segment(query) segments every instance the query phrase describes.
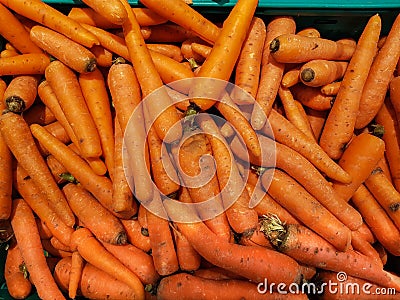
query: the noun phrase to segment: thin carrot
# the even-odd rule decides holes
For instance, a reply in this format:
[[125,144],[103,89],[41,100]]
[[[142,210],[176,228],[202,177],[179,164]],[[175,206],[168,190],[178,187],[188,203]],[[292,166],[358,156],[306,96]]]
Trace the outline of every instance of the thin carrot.
[[50,241],[50,243],[55,249],[66,252],[71,252],[70,246],[64,244],[54,236],[53,236],[49,239]]
[[121,219],[121,223],[122,223],[125,229],[129,243],[146,252],[150,251],[151,248],[148,234],[148,230],[142,227],[137,219]]
[[135,292],[133,299],[144,299],[144,288],[138,276],[121,263],[118,259],[105,249],[102,245],[87,228],[79,228],[73,233],[71,241],[72,250],[77,250],[87,262],[105,271],[105,272],[131,287]]
[[91,167],[77,154],[61,142],[38,124],[33,124],[30,126],[33,136],[56,158],[60,161],[74,178],[86,189],[90,192],[107,208],[112,211],[112,184],[108,177],[102,176],[95,174]]
[[187,4],[183,1],[179,0],[175,0],[166,2],[161,2],[153,0],[144,0],[142,3],[147,7],[158,14],[175,23],[189,30],[195,32],[199,36],[205,40],[212,43],[216,41],[221,30],[213,23],[206,18],[192,7]]
[[92,72],[96,67],[96,59],[93,53],[83,46],[56,31],[40,25],[36,25],[31,28],[30,35],[31,40],[39,47],[77,72],[82,73]]
[[359,253],[369,257],[375,261],[377,265],[383,265],[378,252],[376,250],[368,241],[363,238],[362,234],[361,234],[357,231],[352,231],[351,245],[353,250],[359,252]]
[[177,230],[173,229],[174,240],[176,249],[176,252],[180,269],[186,271],[193,271],[198,270],[201,264],[201,257],[184,236]]
[[[128,20],[123,25],[126,44],[128,48],[131,61],[133,65],[142,90],[143,97],[146,97],[163,85],[162,81],[154,65],[149,51],[146,46],[143,38],[140,32],[140,28],[136,18],[131,10],[127,0],[122,1],[128,13]],[[159,89],[158,101],[147,101],[146,105],[148,109],[150,117],[154,120],[154,125],[160,138],[165,142],[169,143],[178,140],[182,134],[182,129],[180,125],[180,119],[176,110],[168,94],[163,89]]]
[[[292,177],[277,169],[270,169],[263,173],[261,178],[263,186],[274,199],[294,215],[299,220],[333,245],[340,251],[345,251],[349,248],[351,240],[351,230],[341,222],[298,183]],[[272,179],[269,185],[265,186],[271,176]],[[297,205],[300,198],[302,206]]]
[[16,189],[33,211],[47,227],[51,232],[52,236],[55,236],[66,245],[69,245],[70,240],[73,230],[71,226],[67,226],[61,218],[50,206],[42,191],[41,191],[33,180],[22,167],[19,163],[17,165],[14,176],[14,181]]
[[100,156],[102,153],[100,138],[97,129],[86,103],[76,74],[70,68],[59,61],[53,61],[46,69],[45,77],[48,83],[51,87],[64,113],[66,118],[79,142],[77,145],[82,155],[86,158],[91,157],[95,158]]
[[101,144],[102,152],[111,180],[113,177],[114,163],[114,140],[113,125],[110,98],[107,89],[105,79],[100,70],[94,70],[93,72],[86,74],[80,74],[78,77],[80,87],[86,103],[97,129]]
[[148,43],[147,46],[150,50],[154,51],[167,56],[179,62],[183,61],[183,55],[179,46],[173,44],[157,43]]
[[36,99],[37,95],[37,88],[39,83],[40,77],[36,75],[20,75],[13,78],[8,85],[4,93],[3,100],[5,102],[6,110],[17,113],[21,113],[31,107]]
[[353,194],[358,188],[370,175],[370,174],[384,154],[385,144],[382,140],[368,133],[364,132],[354,137],[346,149],[338,163],[346,172],[351,175],[352,181],[348,183],[333,182],[333,187],[340,197],[342,197],[345,201],[349,201]]
[[344,272],[349,275],[368,280],[386,287],[393,287],[399,290],[399,278],[395,275],[383,270],[382,264],[378,264],[372,259],[353,250],[349,249],[344,252],[338,251],[328,242],[304,225],[296,224],[282,224],[278,219],[264,218],[263,222],[266,234],[279,251],[297,260],[301,263],[327,270],[338,272]]
[[354,47],[342,43],[338,43],[332,40],[319,37],[313,37],[294,34],[283,34],[273,39],[269,45],[270,55],[277,61],[283,63],[301,63],[316,59],[339,60],[349,60],[352,56],[354,52]]
[[397,77],[393,77],[389,84],[389,98],[393,106],[399,126],[400,126],[400,80],[400,76],[395,76]]
[[88,191],[81,187],[71,183],[69,183],[63,187],[63,191],[65,194],[71,208],[80,221],[93,232],[98,240],[112,244],[126,244],[127,240],[126,233],[120,221],[98,202]]
[[[211,51],[207,58],[203,63],[199,72],[195,75],[198,77],[205,77],[227,81],[231,76],[236,63],[238,59],[249,28],[257,6],[257,1],[244,1],[238,0],[225,20],[223,27],[217,38]],[[202,110],[206,110],[213,106],[224,88],[224,84],[210,84],[207,80],[195,85],[189,90],[189,95],[194,103]],[[229,54],[226,52],[229,48]]]
[[71,251],[66,251],[58,249],[55,248],[51,243],[49,239],[43,239],[42,241],[41,239],[42,246],[44,251],[52,256],[59,258],[68,257],[69,257],[73,254],[72,253]]
[[336,81],[329,84],[325,85],[321,87],[321,92],[325,95],[332,96],[336,96],[340,88],[341,82],[342,81]]
[[[275,110],[273,108],[268,118],[274,137],[277,141],[295,150],[304,156],[322,172],[332,179],[342,182],[350,182],[352,177],[334,161],[330,158],[328,156],[317,143],[309,138],[299,130],[285,118]],[[270,136],[270,129],[264,126],[263,130],[265,135]]]
[[65,299],[55,282],[49,269],[46,260],[33,213],[24,200],[19,198],[14,200],[13,205],[13,210],[11,218],[11,224],[24,261],[28,272],[39,297],[43,299]]
[[8,42],[12,44],[15,49],[20,53],[43,53],[43,50],[38,47],[31,41],[29,37],[29,33],[24,26],[12,12],[2,4],[0,4],[0,35],[4,37]]
[[197,53],[192,49],[192,45],[196,43],[199,45],[204,45],[210,48],[211,51],[212,46],[208,43],[199,37],[197,36],[192,38],[187,39],[181,43],[180,49],[183,56],[187,61],[193,61],[193,59],[196,64],[200,64],[203,63],[206,57]]
[[251,124],[256,130],[260,130],[264,125],[275,101],[283,74],[285,68],[284,64],[279,63],[270,55],[269,46],[270,42],[279,35],[286,33],[294,33],[296,29],[296,22],[292,16],[279,16],[274,18],[266,25],[267,33],[264,45],[259,86],[259,88],[255,99],[256,99],[257,104],[254,105],[251,117]]
[[113,24],[122,25],[127,18],[127,13],[122,3],[118,0],[110,0],[112,1],[104,0],[83,0],[83,4],[84,3]]
[[[35,218],[36,223],[38,228],[39,234],[41,239],[50,239],[53,235],[48,226],[38,217],[39,218]],[[30,204],[27,201],[28,205]],[[32,210],[34,211],[33,208]]]
[[6,57],[0,58],[0,76],[9,75],[17,75],[40,74],[44,74],[46,68],[50,63],[50,58],[48,55],[39,53],[29,53],[10,57]]
[[0,52],[0,58],[14,57],[19,55],[20,53],[15,50],[5,49]]
[[353,135],[361,96],[372,62],[377,50],[377,44],[381,29],[381,19],[379,15],[375,13],[368,21],[358,41],[356,49],[349,63],[342,81],[338,94],[327,118],[320,140],[320,145],[332,159],[338,159],[343,153],[345,145],[349,142]]
[[377,239],[385,248],[388,251],[394,255],[398,255],[400,251],[399,243],[400,239],[400,231],[393,223],[393,222],[379,203],[363,183],[356,191],[353,195],[351,201],[362,215],[365,221]]
[[45,194],[52,207],[56,210],[57,214],[64,220],[67,225],[71,226],[75,223],[73,214],[68,205],[64,196],[55,181],[36,145],[28,126],[22,116],[9,112],[0,116],[0,130],[5,142],[16,159],[32,178],[38,186]]
[[305,107],[305,111],[311,127],[315,137],[318,141],[321,134],[328,112],[329,111],[320,111]]
[[[104,17],[89,7],[79,7],[73,6],[68,13],[68,17],[80,23],[86,24],[105,29],[111,29],[121,26],[113,23],[112,23]],[[139,7],[133,7],[132,9],[138,19],[138,23],[142,26],[147,26],[165,23],[167,20],[147,8]]]
[[368,125],[374,118],[385,100],[386,95],[389,84],[397,65],[400,55],[400,15],[397,16],[392,25],[384,44],[379,50],[372,64],[361,95],[357,118],[355,124],[355,128],[359,129]]
[[300,80],[299,76],[300,74],[300,69],[302,65],[299,65],[286,71],[285,72],[282,77],[281,84],[284,87],[288,88],[293,86],[297,84]]
[[113,53],[107,49],[100,45],[94,45],[89,49],[95,57],[96,61],[96,66],[99,67],[103,67],[108,68],[112,65],[113,61]]
[[[249,32],[243,44],[236,66],[234,83],[240,88],[251,95],[254,99],[256,97],[259,84],[259,81],[264,43],[266,38],[266,26],[262,18],[254,17],[250,25]],[[238,99],[236,95],[240,98],[245,93],[241,92],[237,95],[237,94],[230,95],[235,99],[235,103],[238,103],[249,104],[248,99]]]
[[313,60],[307,62],[303,64],[300,70],[300,75],[299,77],[303,84],[310,86],[317,87],[325,85],[341,79],[344,75],[345,72],[348,65],[347,61],[321,60]]
[[82,275],[83,270],[85,265],[85,263],[78,251],[74,251],[72,254],[71,259],[71,266],[69,274],[68,290],[68,294],[69,298],[74,299],[76,297]]
[[4,277],[7,289],[11,297],[15,299],[25,299],[31,294],[32,290],[32,285],[29,280],[27,272],[23,258],[17,242],[14,239],[10,244],[7,250],[5,262],[4,267]]
[[322,36],[321,35],[321,34],[317,28],[313,27],[306,27],[296,32],[296,34],[303,36],[318,37]]
[[326,111],[330,110],[335,100],[334,96],[329,96],[325,95],[321,92],[320,88],[307,86],[303,84],[296,84],[289,89],[293,94],[294,97],[306,107],[321,111]]
[[65,177],[68,173],[69,174],[65,167],[52,155],[48,155],[46,158],[46,162],[57,184],[61,184],[66,182],[67,181]]
[[180,25],[168,22],[164,24],[154,25],[147,27],[150,32],[149,37],[145,38],[147,42],[152,43],[179,43],[184,41],[190,38],[196,37],[197,35],[191,31],[186,29]]
[[23,0],[0,0],[3,4],[15,12],[19,14],[43,25],[61,33],[75,41],[87,47],[91,47],[95,44],[98,44],[98,40],[91,33],[86,30],[77,22],[69,18],[60,11],[42,1],[30,0],[27,1]]

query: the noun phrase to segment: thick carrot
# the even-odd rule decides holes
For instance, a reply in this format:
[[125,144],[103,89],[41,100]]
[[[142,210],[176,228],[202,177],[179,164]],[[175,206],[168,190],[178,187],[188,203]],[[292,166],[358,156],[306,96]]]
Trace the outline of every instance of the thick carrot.
[[112,1],[104,0],[83,0],[83,4],[84,3],[113,24],[122,25],[127,18],[127,13],[122,3],[118,0],[110,0]]
[[385,144],[382,140],[368,133],[364,132],[354,137],[346,149],[338,163],[351,177],[352,181],[349,183],[333,182],[333,187],[337,194],[346,201],[349,201],[353,194],[358,188],[370,175],[370,174],[384,154]]
[[2,4],[0,4],[0,35],[4,37],[8,42],[12,44],[15,49],[20,53],[43,53],[43,50],[38,47],[31,41],[29,37],[29,33],[24,26],[12,12]]
[[119,260],[133,272],[139,277],[143,284],[156,284],[160,276],[157,272],[154,265],[152,256],[146,253],[142,250],[130,244],[122,245],[114,245],[106,243],[103,243],[103,246]]
[[178,273],[162,279],[157,289],[157,297],[160,299],[173,299],[178,297],[187,300],[194,299],[198,300],[215,299],[222,299],[226,300],[231,299],[307,299],[308,297],[304,294],[290,294],[282,295],[277,292],[268,292],[261,294],[257,284],[245,280],[233,279],[224,279],[218,280],[203,278],[199,276],[185,273]]
[[113,125],[110,98],[107,89],[105,79],[100,70],[94,70],[93,72],[86,74],[80,74],[78,78],[81,89],[86,103],[97,129],[100,139],[103,156],[111,179],[113,178],[114,162],[114,140]]
[[374,118],[385,100],[390,81],[396,68],[400,55],[400,15],[398,15],[392,24],[391,28],[383,45],[379,50],[372,64],[361,95],[357,118],[355,124],[355,128],[359,129],[368,125]]
[[125,229],[129,243],[146,252],[150,251],[151,248],[148,234],[148,230],[142,227],[137,219],[121,219],[121,223],[122,223]]
[[270,55],[277,61],[283,63],[303,63],[315,59],[340,60],[349,60],[352,56],[354,52],[354,47],[328,39],[317,37],[304,36],[295,34],[283,34],[273,39],[269,45]]
[[27,203],[35,214],[37,215],[50,231],[52,235],[56,237],[66,245],[69,245],[71,235],[73,231],[72,227],[66,225],[64,222],[49,205],[47,200],[42,191],[41,192],[33,180],[21,166],[20,164],[17,164],[14,177],[15,188]]
[[[299,220],[333,245],[340,251],[344,251],[349,248],[351,240],[351,230],[341,222],[298,183],[292,177],[277,169],[265,170],[261,178],[263,187],[272,176],[272,179],[268,186],[265,186],[271,196],[291,213]],[[302,206],[298,205],[300,198]]]
[[87,191],[83,188],[72,183],[69,183],[63,187],[63,191],[65,194],[71,208],[77,217],[83,224],[86,227],[91,230],[98,240],[112,244],[126,244],[127,238],[125,230],[120,221],[105,208]]
[[73,214],[68,205],[64,196],[55,181],[36,145],[28,126],[22,116],[9,112],[0,116],[0,130],[5,142],[16,159],[32,178],[39,188],[45,193],[46,197],[61,218],[65,221],[66,225],[71,226],[75,223]]
[[[254,17],[250,25],[248,34],[243,44],[242,49],[238,58],[236,66],[234,83],[240,88],[251,95],[254,99],[256,97],[259,84],[259,81],[264,43],[266,38],[266,26],[262,18]],[[240,93],[231,95],[236,103],[250,104],[248,99],[240,99],[244,94],[242,90]]]
[[[235,5],[224,22],[223,28],[218,36],[210,53],[202,65],[199,72],[195,74],[198,77],[206,77],[220,79],[227,82],[231,76],[238,59],[256,9],[257,1],[237,1]],[[221,93],[225,86],[221,83],[219,84],[211,83],[211,87],[209,81],[206,80],[201,82],[203,84],[196,84],[190,89],[189,96],[195,98],[191,100],[202,110],[206,110],[213,106]]]
[[[332,179],[342,182],[349,183],[351,180],[351,176],[334,161],[330,158],[328,156],[317,143],[309,138],[299,130],[284,117],[275,110],[273,108],[268,118],[275,139],[279,142],[295,150],[304,156],[322,172]],[[270,128],[266,126],[263,129],[265,135],[270,136]]]
[[54,280],[47,264],[34,216],[32,211],[23,199],[18,198],[13,201],[13,210],[11,218],[11,223],[17,242],[30,277],[35,287],[39,297],[42,299],[65,299]]
[[36,101],[30,108],[23,113],[23,116],[28,125],[35,123],[42,125],[47,125],[56,121],[56,119],[54,115],[50,109],[40,101]]
[[77,250],[86,261],[110,275],[131,287],[135,292],[132,299],[144,299],[144,288],[138,276],[121,263],[118,259],[105,249],[102,245],[87,228],[79,228],[72,234],[71,244],[72,250]]
[[368,280],[386,287],[393,287],[399,290],[399,278],[384,270],[381,264],[377,264],[373,259],[350,249],[344,252],[338,251],[328,242],[304,225],[296,224],[282,224],[279,220],[267,218],[261,222],[265,223],[265,232],[279,251],[295,259],[301,263],[327,270],[338,272],[344,272],[349,275]]
[[300,69],[300,75],[299,77],[303,84],[310,86],[317,87],[325,85],[341,79],[344,75],[345,72],[348,65],[347,61],[321,60],[312,60],[304,63]]
[[31,40],[39,47],[69,67],[77,72],[82,73],[92,72],[96,67],[97,62],[93,53],[85,47],[56,31],[40,25],[36,25],[31,28],[30,35]]
[[91,33],[86,30],[77,22],[69,18],[60,11],[47,4],[42,1],[30,0],[27,1],[23,0],[1,0],[1,2],[15,12],[25,17],[61,33],[75,41],[87,47],[92,47],[94,44],[98,44],[98,40]]
[[375,120],[377,124],[383,126],[384,132],[382,139],[385,143],[385,156],[388,162],[390,170],[390,173],[393,183],[397,190],[400,190],[400,139],[399,132],[400,132],[398,119],[396,118],[396,114],[393,102],[387,99],[382,106],[378,112],[376,116]]
[[56,158],[60,161],[74,178],[86,189],[90,192],[107,208],[112,211],[112,184],[109,178],[95,174],[91,167],[77,154],[61,142],[38,124],[33,124],[30,126],[33,136]]
[[377,239],[385,248],[388,251],[394,255],[398,255],[400,251],[399,243],[400,239],[400,232],[393,223],[393,222],[379,203],[363,183],[356,191],[352,197],[351,201],[357,209],[362,215],[365,221]]
[[255,99],[257,103],[253,108],[251,119],[251,124],[256,130],[260,130],[264,125],[275,101],[283,74],[285,65],[277,62],[269,53],[269,45],[272,40],[281,34],[290,33],[294,33],[296,29],[296,23],[292,16],[279,16],[274,18],[266,25],[267,33],[264,45],[259,86],[259,88]]
[[0,58],[0,76],[9,75],[13,75],[44,74],[46,68],[50,63],[50,58],[48,55],[39,53],[26,53],[28,54],[23,54],[15,56],[10,57],[6,57]]
[[13,240],[8,247],[4,267],[4,277],[7,287],[8,292],[13,299],[24,299],[28,297],[31,293],[32,289],[32,284],[29,280],[27,272],[23,258],[17,242]]
[[[148,49],[140,32],[140,27],[134,14],[133,13],[127,0],[122,0],[125,7],[128,13],[128,21],[124,22],[123,27],[126,44],[128,48],[131,61],[133,65],[142,91],[143,97],[146,97],[163,85],[162,81],[155,67]],[[160,138],[165,142],[169,143],[178,140],[182,134],[182,129],[180,125],[180,118],[173,104],[171,99],[164,89],[157,90],[157,101],[147,101],[146,103],[151,119],[154,120],[154,125]]]
[[173,215],[176,213],[184,213],[193,217],[193,223],[175,223],[179,231],[184,235],[199,254],[206,260],[214,265],[240,275],[255,282],[262,282],[266,277],[273,282],[281,282],[288,283],[298,282],[301,276],[299,266],[296,261],[285,255],[280,254],[279,252],[258,246],[245,246],[229,242],[225,238],[219,237],[215,234],[198,218],[196,218],[196,212],[192,210],[187,206],[183,206],[183,212],[180,208],[177,212],[172,201],[163,202],[169,215]]
[[381,205],[398,229],[400,228],[400,194],[391,183],[386,176],[379,167],[374,169],[365,181],[365,185],[371,193]]
[[[103,299],[107,298],[112,299],[127,300],[134,299],[137,295],[136,290],[110,275],[100,268],[98,268],[89,263],[85,263],[79,283],[78,295],[91,299]],[[68,292],[71,268],[71,257],[62,258],[55,266],[54,277],[57,283],[64,292]]]
[[205,16],[201,14],[183,1],[179,0],[163,1],[147,0],[143,0],[143,4],[148,8],[167,19],[179,25],[188,30],[192,31],[205,40],[209,42],[213,43],[217,40],[220,30],[217,25],[208,20]]
[[358,41],[356,49],[350,61],[345,73],[339,90],[334,103],[327,118],[320,140],[320,145],[332,159],[339,159],[343,153],[344,147],[352,138],[355,126],[362,90],[364,86],[373,60],[377,50],[377,44],[381,29],[381,17],[377,14],[370,17]]
[[303,84],[297,84],[289,88],[296,100],[297,100],[305,106],[319,111],[326,111],[330,110],[332,106],[335,99],[334,97],[325,95],[321,92],[320,88],[307,86]]
[[46,69],[45,76],[48,83],[51,87],[73,131],[79,143],[77,145],[82,155],[86,158],[98,158],[102,153],[100,138],[95,124],[86,103],[76,74],[68,67],[59,61],[53,61]]
[[40,78],[39,76],[35,75],[20,75],[13,78],[8,85],[4,93],[3,100],[5,104],[7,110],[16,113],[21,113],[31,107],[36,99],[37,95],[37,90]]

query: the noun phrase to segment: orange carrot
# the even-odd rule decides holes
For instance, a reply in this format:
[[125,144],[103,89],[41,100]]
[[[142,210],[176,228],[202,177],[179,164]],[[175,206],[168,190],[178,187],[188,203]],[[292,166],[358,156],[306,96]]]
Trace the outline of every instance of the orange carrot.
[[11,297],[15,299],[24,299],[28,297],[31,293],[32,289],[32,285],[29,280],[25,264],[18,245],[14,239],[8,247],[4,267],[4,277],[7,287],[7,289]]
[[306,107],[305,108],[306,114],[311,127],[315,137],[318,141],[323,129],[328,112],[329,111],[320,111]]
[[267,33],[264,45],[259,86],[259,88],[255,99],[256,99],[257,104],[254,105],[251,117],[251,124],[256,130],[260,130],[264,125],[275,101],[283,74],[284,70],[284,65],[275,61],[269,53],[269,45],[272,40],[278,36],[285,33],[294,33],[296,29],[296,23],[292,16],[278,16],[280,17],[275,17],[266,25]]
[[144,288],[138,276],[121,263],[118,259],[105,249],[102,245],[87,228],[79,228],[72,234],[71,244],[72,250],[77,250],[84,259],[89,263],[100,269],[105,271],[105,272],[131,287],[135,292],[133,299],[144,299]]
[[122,25],[127,18],[127,13],[124,7],[120,1],[116,0],[107,1],[101,0],[83,0],[83,4],[84,3],[113,24]]
[[[70,175],[63,165],[53,156],[49,154],[46,158],[46,162],[57,184],[61,184],[66,182],[67,181],[65,177],[68,173]],[[69,180],[73,180],[75,178],[73,178]]]
[[318,29],[314,27],[306,27],[296,32],[297,35],[305,36],[316,37],[320,37],[321,35]]
[[193,52],[202,56],[204,59],[199,60],[202,61],[207,58],[211,51],[212,47],[213,46],[206,45],[199,43],[194,42],[190,44]]
[[19,55],[20,53],[15,50],[7,49],[5,49],[0,52],[0,58],[14,57]]
[[150,35],[146,38],[145,38],[147,42],[152,43],[179,43],[185,41],[186,39],[196,37],[197,35],[191,31],[186,29],[180,25],[168,22],[168,23],[150,26],[148,28],[150,31]]
[[378,253],[374,247],[365,239],[363,237],[358,231],[352,231],[351,245],[353,250],[368,257],[369,257],[374,260],[376,264],[381,265],[383,266],[382,262]]
[[392,77],[398,61],[400,57],[400,15],[398,15],[394,21],[383,46],[379,50],[372,64],[361,95],[357,118],[355,124],[355,128],[359,129],[365,127],[372,121],[382,105],[385,99],[389,83]]
[[183,61],[183,55],[179,46],[173,44],[157,43],[148,43],[147,46],[150,50],[154,51],[167,56],[179,62]]
[[15,75],[44,74],[46,68],[50,63],[50,59],[48,55],[39,53],[29,53],[10,57],[6,57],[0,58],[0,76],[9,75]]
[[92,72],[96,67],[96,59],[93,53],[83,46],[56,31],[40,25],[35,25],[30,31],[30,38],[36,45],[77,72],[82,73]]
[[12,12],[2,4],[0,4],[0,35],[4,37],[8,42],[12,44],[15,49],[20,53],[43,53],[43,51],[38,47],[30,40],[28,31],[26,30],[24,26]]
[[318,87],[313,87],[307,86],[303,84],[297,84],[289,88],[295,98],[305,106],[319,111],[326,111],[330,110],[334,102],[335,98],[331,96],[324,95]]
[[76,297],[82,275],[83,270],[85,265],[85,263],[78,251],[74,251],[72,254],[71,259],[71,266],[69,274],[68,290],[68,294],[69,298],[74,299]]
[[127,241],[126,233],[120,221],[98,202],[90,193],[80,186],[70,183],[69,183],[63,187],[63,191],[65,194],[71,208],[82,223],[93,232],[97,239],[101,241],[113,244],[125,244]]
[[329,84],[325,85],[321,87],[321,92],[325,95],[332,96],[336,96],[340,88],[341,82],[342,81],[336,81]]
[[392,104],[396,115],[397,121],[400,127],[400,80],[400,76],[395,76],[397,77],[393,77],[389,84],[389,97],[390,101]]
[[95,158],[100,156],[102,152],[99,134],[95,124],[86,103],[76,74],[68,67],[59,61],[53,61],[46,69],[46,80],[54,92],[63,111],[79,142],[77,145],[82,155],[86,158],[91,157]]
[[183,1],[179,0],[173,0],[166,2],[162,2],[151,0],[143,0],[143,4],[150,9],[158,14],[188,30],[192,31],[205,40],[212,43],[216,41],[221,30],[214,24],[193,8],[187,4]]
[[300,65],[288,70],[284,73],[282,77],[281,84],[282,86],[288,88],[293,86],[297,84],[300,80],[300,77],[299,79],[301,65]]
[[356,49],[350,61],[343,78],[338,94],[327,118],[320,140],[320,145],[327,153],[331,158],[336,159],[340,158],[344,150],[344,146],[349,142],[352,137],[355,126],[362,90],[366,81],[373,59],[377,50],[377,44],[381,29],[381,19],[379,15],[375,14],[368,21],[358,41]]
[[343,43],[338,43],[332,40],[319,37],[313,37],[294,34],[283,34],[273,39],[269,45],[270,55],[277,61],[283,63],[303,63],[315,59],[338,60],[349,60],[353,54],[355,49],[351,46]]
[[300,69],[300,75],[299,77],[303,84],[310,86],[317,87],[325,85],[341,79],[344,75],[345,72],[348,65],[347,61],[320,60],[319,60],[314,60],[304,63]]
[[50,109],[40,101],[36,101],[30,108],[23,113],[23,116],[28,125],[33,124],[31,123],[36,123],[40,125],[47,125],[56,121],[56,119],[54,115]]
[[129,243],[146,252],[150,251],[151,248],[148,234],[148,230],[142,227],[137,219],[121,219],[121,223],[122,223],[125,229]]
[[346,172],[351,175],[352,181],[348,183],[333,182],[333,187],[340,197],[347,201],[351,198],[354,193],[358,188],[370,175],[370,174],[384,154],[385,144],[382,140],[368,133],[364,132],[353,138],[353,139],[347,147],[338,163]]
[[[340,251],[344,251],[349,248],[351,240],[351,231],[323,206],[309,193],[289,175],[277,169],[270,169],[263,173],[261,178],[263,186],[274,199],[294,215],[299,220],[333,245]],[[272,176],[272,180],[269,185],[265,185]],[[298,205],[298,199],[301,199],[302,206]],[[326,224],[323,226],[320,224]]]
[[197,53],[192,49],[192,46],[195,42],[199,45],[205,45],[211,49],[211,45],[199,37],[197,36],[192,38],[187,39],[181,43],[181,48],[180,46],[181,53],[186,60],[189,61],[193,61],[197,64],[200,64],[204,62],[206,56],[201,55]]
[[37,95],[37,89],[40,78],[36,75],[21,75],[13,78],[8,85],[4,93],[3,100],[5,104],[7,110],[16,113],[21,113],[31,107],[36,99]]
[[96,61],[96,66],[99,67],[103,67],[108,68],[112,65],[113,61],[113,53],[107,49],[100,45],[94,45],[89,49],[95,57]]
[[11,224],[23,259],[30,277],[35,287],[39,297],[43,299],[65,299],[54,280],[47,264],[40,238],[32,210],[29,207],[23,199],[15,199],[13,203],[13,210],[11,218]]
[[27,1],[23,0],[0,0],[3,4],[15,12],[34,21],[61,33],[75,41],[87,47],[91,47],[95,44],[98,44],[98,40],[89,32],[82,27],[79,23],[69,18],[60,11],[47,4],[42,1],[31,0]]

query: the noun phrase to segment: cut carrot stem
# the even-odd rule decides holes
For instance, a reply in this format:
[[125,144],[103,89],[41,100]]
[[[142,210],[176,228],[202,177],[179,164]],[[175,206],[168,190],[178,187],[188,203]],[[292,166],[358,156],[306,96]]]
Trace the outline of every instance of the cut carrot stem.
[[16,113],[21,113],[31,107],[36,99],[37,95],[37,90],[39,82],[39,76],[35,75],[21,75],[13,78],[8,85],[4,93],[3,100],[5,103],[7,110]]
[[342,78],[345,72],[348,65],[347,61],[321,60],[312,60],[302,65],[300,72],[300,79],[302,83],[308,86],[319,87],[333,82]]

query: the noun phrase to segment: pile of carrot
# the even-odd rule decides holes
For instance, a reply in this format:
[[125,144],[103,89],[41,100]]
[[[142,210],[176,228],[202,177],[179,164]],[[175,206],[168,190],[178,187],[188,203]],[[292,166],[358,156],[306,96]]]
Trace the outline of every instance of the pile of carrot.
[[[328,39],[314,27],[299,28],[293,16],[262,17],[257,14],[257,0],[238,0],[221,23],[214,22],[183,0],[141,0],[141,7],[131,7],[127,0],[84,0],[82,5],[61,12],[41,0],[0,0],[0,34],[5,41],[0,53],[0,220],[9,222],[13,230],[6,257],[5,278],[9,294],[16,299],[24,299],[36,292],[41,299],[243,299],[345,299],[344,294],[301,292],[302,285],[339,280],[338,274],[346,272],[348,280],[388,291],[387,299],[395,299],[400,291],[400,269],[393,264],[400,254],[400,13],[384,33],[380,14],[369,15],[358,38]],[[277,286],[299,286],[300,292],[282,294]]]

